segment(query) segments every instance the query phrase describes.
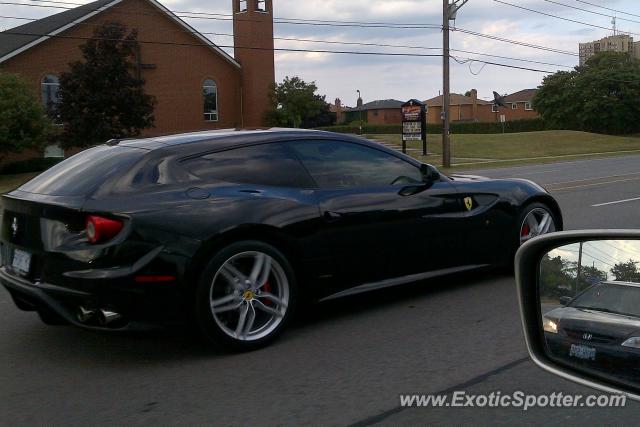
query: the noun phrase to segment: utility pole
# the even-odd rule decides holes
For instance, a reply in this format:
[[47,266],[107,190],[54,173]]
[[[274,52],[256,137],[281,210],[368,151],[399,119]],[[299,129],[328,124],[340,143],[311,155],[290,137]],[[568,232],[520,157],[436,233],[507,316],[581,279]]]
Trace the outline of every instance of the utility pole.
[[449,43],[450,29],[449,20],[456,20],[457,11],[469,0],[454,0],[453,3],[449,3],[449,0],[443,0],[443,97],[442,118],[443,122],[442,145],[442,152],[443,156],[442,163],[444,168],[451,168],[451,154],[449,133],[450,125],[450,51]]
[[450,73],[449,30],[449,21],[450,17],[449,10],[449,0],[443,0],[443,92],[442,117],[443,121],[442,144],[442,164],[443,168],[447,168],[451,167],[451,158],[449,134],[450,85]]

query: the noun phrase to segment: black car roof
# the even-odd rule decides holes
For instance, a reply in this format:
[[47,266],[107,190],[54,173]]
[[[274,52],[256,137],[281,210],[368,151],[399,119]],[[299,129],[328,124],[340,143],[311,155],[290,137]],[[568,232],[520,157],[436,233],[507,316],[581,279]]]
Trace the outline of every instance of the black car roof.
[[[280,140],[308,138],[313,139],[339,139],[361,143],[390,153],[398,157],[399,153],[380,144],[355,135],[339,134],[331,132],[303,129],[279,128],[256,130],[239,130],[231,129],[204,131],[146,138],[115,140],[110,140],[107,144],[145,149],[151,151],[169,150],[173,151],[188,146],[196,151],[203,149],[216,151],[239,146]],[[409,160],[413,159],[407,156]]]

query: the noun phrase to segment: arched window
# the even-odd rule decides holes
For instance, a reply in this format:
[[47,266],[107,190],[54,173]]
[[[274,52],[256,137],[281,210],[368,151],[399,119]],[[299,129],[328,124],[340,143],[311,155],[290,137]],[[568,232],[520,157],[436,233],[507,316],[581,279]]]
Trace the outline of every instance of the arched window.
[[42,101],[45,108],[49,117],[56,119],[58,115],[58,105],[60,101],[59,96],[59,80],[57,76],[49,74],[43,78],[41,83]]
[[216,83],[210,79],[206,79],[203,84],[204,115],[204,121],[217,121],[218,119],[217,89]]

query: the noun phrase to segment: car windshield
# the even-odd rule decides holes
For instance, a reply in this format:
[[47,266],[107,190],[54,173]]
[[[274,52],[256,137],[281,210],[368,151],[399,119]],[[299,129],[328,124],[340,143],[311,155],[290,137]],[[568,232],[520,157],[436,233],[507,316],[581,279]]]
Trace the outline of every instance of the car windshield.
[[570,307],[588,309],[637,317],[640,318],[640,286],[626,285],[606,283],[593,286],[577,297],[571,302]]
[[129,168],[144,155],[145,151],[137,148],[118,146],[101,145],[81,152],[58,164],[19,187],[21,191],[46,195],[63,196],[81,196],[89,194],[107,179],[118,172],[125,171]]

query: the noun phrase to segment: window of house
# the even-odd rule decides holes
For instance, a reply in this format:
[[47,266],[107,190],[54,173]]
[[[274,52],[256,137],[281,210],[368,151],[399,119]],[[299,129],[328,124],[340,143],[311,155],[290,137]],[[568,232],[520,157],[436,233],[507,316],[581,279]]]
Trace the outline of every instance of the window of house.
[[267,11],[266,0],[258,0],[256,6],[256,10],[261,12],[265,12]]
[[512,110],[517,110],[517,104],[518,103],[514,102],[511,104]]
[[525,102],[525,110],[529,111],[533,110],[532,105],[533,104],[529,101]]
[[492,112],[494,113],[498,113],[499,111],[499,106],[495,104],[492,104]]
[[407,183],[422,183],[422,177],[418,167],[397,157],[378,150],[357,144],[340,141],[318,140],[320,141],[295,141],[288,144],[296,153],[320,188],[369,187],[377,187],[393,185],[407,185]]
[[204,115],[204,121],[218,121],[218,115],[217,92],[217,86],[215,82],[210,79],[206,79],[203,84]]
[[41,85],[42,101],[49,117],[55,120],[58,116],[58,106],[60,101],[59,96],[59,80],[57,76],[49,74],[42,79]]
[[247,10],[247,0],[239,0],[239,12],[246,12]]
[[311,188],[315,186],[300,162],[284,143],[271,143],[234,149],[208,154],[183,161],[182,166],[187,172],[201,180],[210,182],[215,181],[234,183],[299,188]]

